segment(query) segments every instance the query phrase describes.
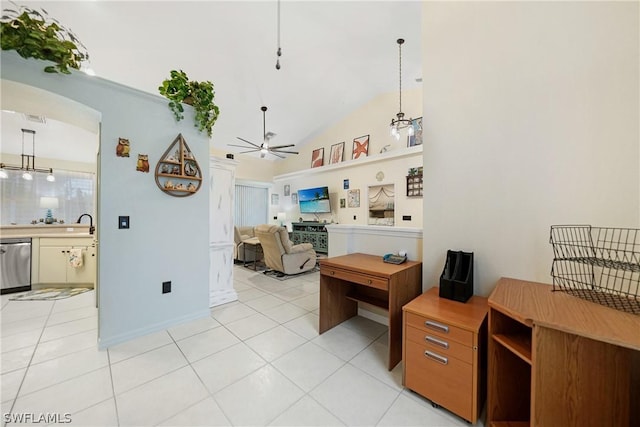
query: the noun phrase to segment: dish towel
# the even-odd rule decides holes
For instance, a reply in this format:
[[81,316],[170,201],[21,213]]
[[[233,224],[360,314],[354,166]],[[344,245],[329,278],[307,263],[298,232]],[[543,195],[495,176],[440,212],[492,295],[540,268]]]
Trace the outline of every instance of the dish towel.
[[82,249],[80,248],[72,248],[69,252],[69,265],[74,268],[79,268],[83,266]]

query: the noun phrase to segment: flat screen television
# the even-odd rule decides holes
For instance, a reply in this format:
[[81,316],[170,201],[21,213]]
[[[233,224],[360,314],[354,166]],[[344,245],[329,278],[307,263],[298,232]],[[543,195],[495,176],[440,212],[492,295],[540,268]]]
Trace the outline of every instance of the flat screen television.
[[298,196],[300,213],[310,213],[314,214],[321,213],[330,213],[331,211],[329,195],[329,190],[327,186],[298,190]]

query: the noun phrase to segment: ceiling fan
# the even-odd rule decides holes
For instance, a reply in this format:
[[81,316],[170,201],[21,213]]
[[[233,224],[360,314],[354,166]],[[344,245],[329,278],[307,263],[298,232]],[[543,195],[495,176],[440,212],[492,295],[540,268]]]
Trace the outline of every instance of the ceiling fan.
[[240,137],[236,137],[240,140],[250,145],[250,147],[244,145],[228,144],[230,146],[245,148],[249,148],[247,151],[240,152],[239,154],[241,154],[259,151],[262,159],[268,153],[281,158],[285,158],[284,156],[278,153],[295,154],[300,154],[295,151],[282,150],[285,148],[293,147],[294,144],[281,145],[273,146],[268,143],[276,134],[272,132],[266,132],[266,125],[265,114],[267,110],[267,106],[262,106],[261,110],[263,113],[263,142],[259,145],[256,144]]

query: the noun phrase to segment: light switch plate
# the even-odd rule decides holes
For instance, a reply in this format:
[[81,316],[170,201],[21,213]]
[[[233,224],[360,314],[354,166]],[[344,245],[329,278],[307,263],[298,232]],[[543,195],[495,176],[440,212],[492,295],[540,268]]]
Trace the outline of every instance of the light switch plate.
[[118,224],[118,228],[121,229],[129,229],[130,227],[129,216],[119,216]]

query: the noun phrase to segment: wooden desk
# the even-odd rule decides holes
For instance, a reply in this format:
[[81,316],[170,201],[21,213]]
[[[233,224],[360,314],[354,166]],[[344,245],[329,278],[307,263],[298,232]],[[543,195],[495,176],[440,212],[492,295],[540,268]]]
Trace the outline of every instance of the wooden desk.
[[552,292],[550,285],[507,278],[501,278],[489,298],[489,366],[488,389],[488,426],[534,426],[538,427],[575,426],[622,426],[627,427],[640,425],[640,322],[640,316],[619,311],[560,292]]
[[320,321],[319,330],[321,334],[357,314],[358,301],[387,310],[389,326],[388,335],[388,370],[393,369],[402,358],[402,306],[422,293],[422,262],[410,261],[397,265],[383,262],[381,256],[355,253],[320,260]]

